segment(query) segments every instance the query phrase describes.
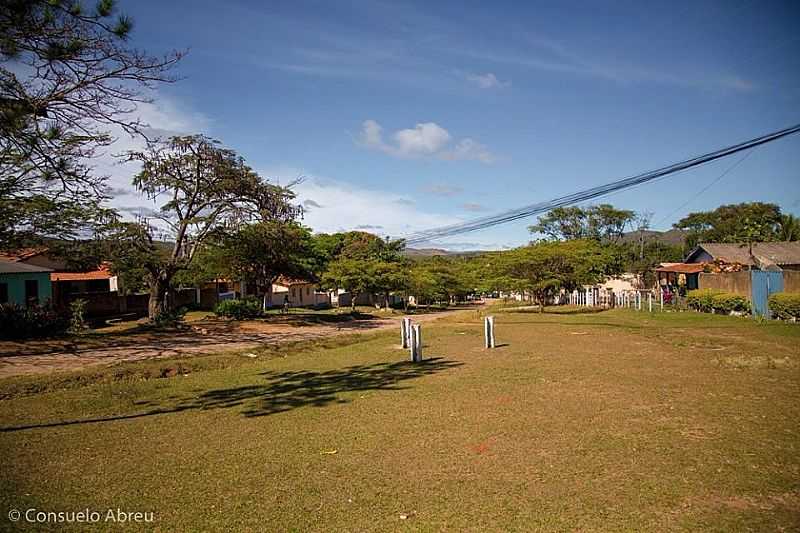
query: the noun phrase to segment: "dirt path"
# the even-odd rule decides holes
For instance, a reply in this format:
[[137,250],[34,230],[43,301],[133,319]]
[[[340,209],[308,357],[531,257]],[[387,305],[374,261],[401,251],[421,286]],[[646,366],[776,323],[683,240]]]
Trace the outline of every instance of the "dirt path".
[[[367,319],[338,319],[334,316],[288,315],[275,317],[267,321],[235,322],[212,320],[193,321],[190,329],[168,332],[140,331],[128,333],[91,335],[75,340],[53,340],[0,343],[0,378],[21,375],[41,374],[74,370],[100,365],[113,365],[121,362],[208,354],[249,349],[264,345],[273,345],[338,335],[397,328],[401,317],[371,317]],[[451,311],[414,316],[415,322],[425,322],[452,315]]]

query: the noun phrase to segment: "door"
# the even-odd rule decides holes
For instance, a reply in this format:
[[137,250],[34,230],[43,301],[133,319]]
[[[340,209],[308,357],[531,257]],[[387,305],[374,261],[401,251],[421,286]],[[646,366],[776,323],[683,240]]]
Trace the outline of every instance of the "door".
[[770,318],[768,303],[769,294],[783,291],[783,273],[779,271],[771,271],[751,270],[751,303],[753,316],[762,316],[766,318]]

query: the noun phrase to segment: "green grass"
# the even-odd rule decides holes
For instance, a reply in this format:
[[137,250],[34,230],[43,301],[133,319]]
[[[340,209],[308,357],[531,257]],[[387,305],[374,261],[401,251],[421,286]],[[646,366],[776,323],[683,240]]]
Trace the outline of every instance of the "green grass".
[[[9,508],[55,510],[120,508],[154,513],[160,530],[376,531],[693,530],[729,531],[797,529],[800,525],[800,327],[694,313],[649,314],[620,310],[591,314],[509,312],[497,315],[498,350],[483,351],[480,317],[473,311],[455,314],[423,326],[427,363],[409,364],[392,331],[262,353],[256,360],[221,354],[183,376],[81,381],[76,373],[63,385],[52,385],[54,378],[31,378],[51,385],[37,394],[18,390],[0,403],[1,528],[11,528],[5,517]],[[0,391],[17,385],[0,381]]]

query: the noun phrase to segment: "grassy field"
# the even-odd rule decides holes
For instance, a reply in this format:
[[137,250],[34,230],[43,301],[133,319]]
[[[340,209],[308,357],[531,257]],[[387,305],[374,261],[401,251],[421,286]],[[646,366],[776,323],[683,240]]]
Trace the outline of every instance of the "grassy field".
[[[621,310],[590,314],[512,312],[497,313],[497,350],[483,350],[480,319],[475,311],[454,314],[424,326],[425,364],[412,365],[398,345],[397,333],[382,332],[306,344],[245,359],[239,354],[211,356],[213,363],[166,378],[103,380],[77,375],[38,379],[44,392],[32,394],[16,380],[1,382],[0,429],[0,529],[14,529],[6,517],[10,509],[58,511],[113,508],[154,513],[155,522],[143,528],[164,530],[343,531],[716,530],[798,530],[800,516],[800,326],[690,313],[647,314]],[[119,529],[117,523],[95,526]]]

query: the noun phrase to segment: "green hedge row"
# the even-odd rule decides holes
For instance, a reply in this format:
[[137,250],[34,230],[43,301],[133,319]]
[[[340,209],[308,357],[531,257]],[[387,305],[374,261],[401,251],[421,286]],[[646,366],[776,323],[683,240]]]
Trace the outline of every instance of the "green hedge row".
[[18,340],[32,338],[57,336],[65,333],[71,323],[68,315],[56,311],[48,306],[22,306],[12,303],[0,304],[0,339]]
[[263,315],[262,303],[260,299],[256,298],[244,298],[242,299],[236,299],[224,300],[220,302],[215,306],[214,313],[219,316],[240,320],[257,318]]
[[732,312],[745,313],[749,313],[751,306],[749,300],[741,296],[716,289],[699,289],[697,290],[689,291],[687,295],[687,304],[690,308],[705,312],[718,312],[728,314]]
[[800,319],[800,294],[794,293],[783,293],[774,293],[769,297],[768,304],[773,317],[785,320],[796,319]]

